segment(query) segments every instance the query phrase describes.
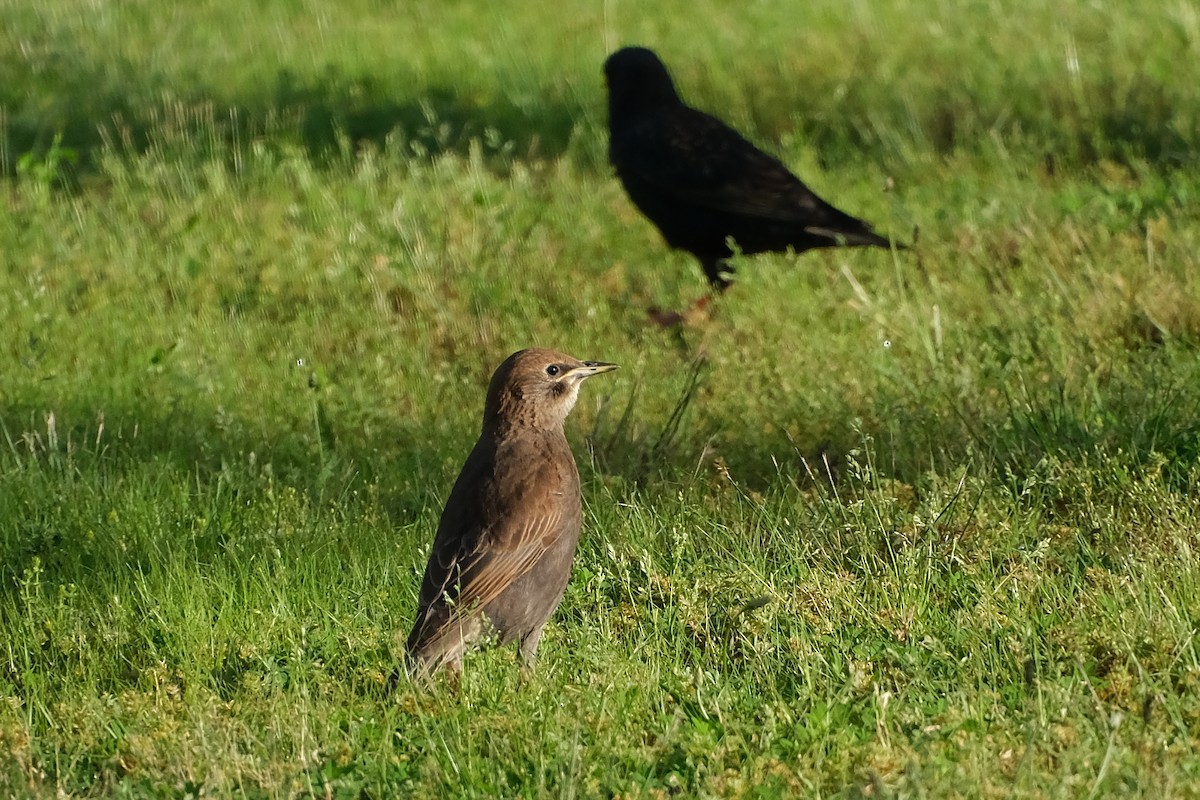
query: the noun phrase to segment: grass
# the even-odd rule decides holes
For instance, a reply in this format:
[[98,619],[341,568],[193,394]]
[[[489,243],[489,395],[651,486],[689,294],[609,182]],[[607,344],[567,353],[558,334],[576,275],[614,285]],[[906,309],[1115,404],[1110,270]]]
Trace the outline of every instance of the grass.
[[[0,319],[0,795],[53,796],[1189,797],[1199,794],[1200,663],[1194,637],[1200,614],[1200,306],[1197,142],[1200,90],[1181,65],[1195,59],[1200,29],[1189,5],[895,4],[661,4],[645,14],[621,3],[532,6],[200,2],[166,14],[151,4],[54,2],[0,6]],[[585,534],[567,596],[547,633],[537,674],[522,683],[508,650],[475,654],[457,694],[412,687],[399,669],[420,573],[443,500],[476,434],[486,378],[509,352],[531,344],[621,363],[622,371],[588,385],[567,427],[584,477]],[[658,46],[691,101],[729,117],[840,205],[904,236],[920,226],[914,253],[838,252],[743,259],[737,284],[712,316],[671,335],[646,324],[647,306],[682,307],[703,290],[701,272],[634,212],[606,168],[602,57],[625,41]]]

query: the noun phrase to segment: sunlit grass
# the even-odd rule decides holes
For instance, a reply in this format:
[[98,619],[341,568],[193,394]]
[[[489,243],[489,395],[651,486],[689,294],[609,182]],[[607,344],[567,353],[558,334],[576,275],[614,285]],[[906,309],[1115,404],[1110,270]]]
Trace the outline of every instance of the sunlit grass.
[[[1200,232],[1194,150],[1200,91],[1178,65],[1196,54],[1197,28],[1188,7],[790,4],[658,6],[649,14],[622,3],[524,7],[201,3],[167,13],[150,4],[54,3],[0,9],[4,171],[0,248],[0,795],[331,796],[1194,796],[1197,771],[1200,482]],[[445,495],[476,434],[488,375],[510,351],[537,344],[622,364],[612,381],[587,387],[567,426],[584,479],[585,531],[571,586],[546,636],[538,672],[524,683],[509,651],[475,654],[458,693],[414,688],[399,669],[420,573]],[[649,325],[647,307],[684,307],[704,291],[697,264],[666,249],[606,170],[601,62],[608,48],[631,40],[659,46],[689,100],[722,113],[778,153],[820,193],[917,245],[910,253],[847,251],[743,258],[731,293],[678,333]]]

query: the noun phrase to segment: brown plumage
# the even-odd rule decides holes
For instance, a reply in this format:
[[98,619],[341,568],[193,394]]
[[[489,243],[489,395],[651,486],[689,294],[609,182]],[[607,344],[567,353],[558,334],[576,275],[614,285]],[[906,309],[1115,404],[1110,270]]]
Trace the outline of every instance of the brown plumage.
[[414,672],[425,675],[444,665],[458,672],[465,647],[484,636],[493,633],[501,645],[516,639],[524,665],[532,667],[544,625],[563,597],[580,532],[581,510],[579,475],[562,426],[576,400],[580,384],[588,377],[617,368],[612,364],[580,360],[552,350],[532,349],[515,352],[495,371],[488,389],[481,434],[446,502],[422,583],[416,620],[406,646]]
[[761,151],[720,120],[683,103],[665,66],[652,50],[628,46],[611,54],[604,66],[609,96],[609,151],[611,163],[634,205],[658,228],[669,245],[695,254],[712,286],[722,291],[731,283],[724,273],[733,272],[725,260],[733,254],[727,240],[732,239],[743,254],[837,246],[891,246],[891,241],[873,231],[870,225],[824,202],[777,159]]

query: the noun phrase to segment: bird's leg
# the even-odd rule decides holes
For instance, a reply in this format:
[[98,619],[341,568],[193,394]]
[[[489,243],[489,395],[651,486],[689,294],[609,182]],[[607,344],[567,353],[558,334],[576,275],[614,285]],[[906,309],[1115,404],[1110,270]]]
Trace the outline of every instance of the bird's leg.
[[701,258],[701,266],[709,281],[711,289],[717,294],[724,293],[732,284],[730,277],[735,273],[735,269],[726,257],[710,257]]
[[709,280],[709,293],[697,298],[683,314],[685,320],[707,313],[706,309],[713,300],[723,295],[732,285],[732,280],[727,276],[732,274],[736,269],[724,258],[706,259],[701,263]]
[[653,306],[648,309],[647,313],[651,321],[658,326],[665,329],[674,327],[680,325],[683,321],[684,317],[683,313],[675,311],[668,311],[657,306]]
[[445,662],[444,666],[446,679],[452,694],[458,695],[461,686],[462,674],[462,659],[460,653],[457,658]]
[[684,314],[685,318],[694,316],[704,311],[712,300],[724,294],[732,285],[732,280],[728,277],[734,273],[735,269],[729,262],[727,258],[710,258],[702,259],[702,266],[709,281],[709,293],[696,299]]
[[522,672],[532,672],[535,665],[537,652],[542,634],[543,626],[538,626],[530,631],[521,638],[519,645],[519,652],[522,662]]
[[698,316],[702,315],[713,298],[722,294],[733,284],[727,276],[735,271],[725,258],[706,257],[701,259],[701,266],[709,280],[710,292],[698,298],[681,312],[667,311],[653,306],[649,311],[650,319],[663,328],[675,327],[690,321],[694,322]]

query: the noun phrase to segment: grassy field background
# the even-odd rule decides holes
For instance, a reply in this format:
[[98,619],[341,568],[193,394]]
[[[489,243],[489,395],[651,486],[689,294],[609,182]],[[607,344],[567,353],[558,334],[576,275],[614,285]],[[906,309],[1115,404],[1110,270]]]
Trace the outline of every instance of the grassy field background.
[[[1200,797],[1200,502],[1200,81],[1200,14],[1192,3],[655,3],[548,4],[204,1],[183,5],[53,1],[0,3],[0,796],[1141,797]],[[622,371],[589,384],[567,426],[584,480],[585,532],[572,582],[543,645],[538,673],[522,684],[509,650],[475,655],[456,694],[413,687],[397,668],[441,504],[476,435],[488,375],[512,350],[536,344],[622,364]],[[742,259],[737,284],[709,318],[667,333],[646,323],[649,306],[682,307],[704,291],[701,272],[635,213],[607,168],[602,59],[627,42],[657,47],[692,103],[721,114],[795,168],[821,195],[918,245],[911,253],[837,252]]]

